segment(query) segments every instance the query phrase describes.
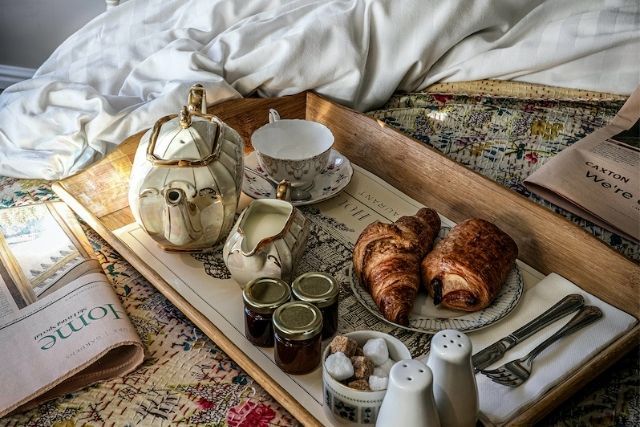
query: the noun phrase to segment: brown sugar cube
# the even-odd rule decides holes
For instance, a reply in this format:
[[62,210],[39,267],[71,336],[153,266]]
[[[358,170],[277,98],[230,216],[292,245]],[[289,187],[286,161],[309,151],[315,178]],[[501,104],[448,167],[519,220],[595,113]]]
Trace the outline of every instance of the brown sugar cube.
[[359,379],[350,382],[346,385],[351,388],[363,391],[370,391],[368,380],[364,379]]
[[356,349],[354,356],[364,356],[364,353],[362,348],[358,346]]
[[330,344],[331,353],[342,352],[348,357],[354,356],[357,346],[357,342],[345,336],[341,335],[336,335],[333,339]]
[[354,369],[354,377],[357,379],[367,379],[373,372],[375,366],[372,360],[364,356],[355,356],[350,358]]

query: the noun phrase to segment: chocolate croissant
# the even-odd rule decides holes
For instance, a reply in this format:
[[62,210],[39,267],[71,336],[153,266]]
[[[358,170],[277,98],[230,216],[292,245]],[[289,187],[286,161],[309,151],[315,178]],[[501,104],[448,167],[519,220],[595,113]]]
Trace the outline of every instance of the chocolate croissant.
[[356,242],[353,253],[353,261],[356,275],[369,292],[385,318],[396,323],[406,325],[420,285],[420,261],[431,248],[440,230],[440,218],[434,210],[422,207],[414,216],[403,216],[392,224],[377,222],[368,225],[363,231]]
[[424,258],[421,264],[423,282],[436,305],[441,304],[445,307],[466,311],[476,311],[485,308],[495,299],[513,266],[518,254],[517,245],[510,236],[488,221],[474,218],[463,221],[455,226],[445,238],[438,242],[433,251]]

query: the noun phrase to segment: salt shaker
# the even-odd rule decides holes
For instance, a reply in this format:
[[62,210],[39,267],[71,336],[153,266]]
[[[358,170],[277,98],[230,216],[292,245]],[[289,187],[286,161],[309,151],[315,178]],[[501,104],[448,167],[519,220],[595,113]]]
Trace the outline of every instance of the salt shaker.
[[442,425],[448,427],[475,427],[478,413],[478,396],[476,382],[471,360],[472,350],[472,343],[465,334],[457,330],[449,329],[438,332],[432,339],[430,352],[428,357],[427,366],[432,369],[434,380],[434,397]]
[[417,360],[409,359],[396,362],[390,370],[388,387],[377,417],[376,426],[440,427],[438,414],[434,399],[432,385],[433,376],[431,371],[424,363]]

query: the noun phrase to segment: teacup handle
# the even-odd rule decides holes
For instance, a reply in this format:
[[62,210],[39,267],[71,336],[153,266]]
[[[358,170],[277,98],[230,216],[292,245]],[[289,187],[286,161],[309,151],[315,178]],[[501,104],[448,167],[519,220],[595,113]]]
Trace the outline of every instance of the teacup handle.
[[279,113],[274,109],[269,109],[269,123],[273,123],[279,120],[281,120]]
[[282,180],[277,186],[276,191],[276,199],[280,200],[289,201],[291,200],[291,186],[290,182],[286,180]]

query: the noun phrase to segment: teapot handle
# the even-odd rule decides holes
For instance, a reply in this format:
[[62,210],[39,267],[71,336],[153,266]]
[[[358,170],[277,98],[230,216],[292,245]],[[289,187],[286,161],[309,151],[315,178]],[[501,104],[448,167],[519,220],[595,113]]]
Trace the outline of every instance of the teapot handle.
[[202,84],[197,84],[193,85],[190,89],[188,97],[188,108],[191,113],[199,111],[202,114],[207,114],[206,91]]
[[286,180],[282,180],[277,186],[276,191],[276,199],[280,200],[289,201],[291,200],[291,186],[290,182]]

